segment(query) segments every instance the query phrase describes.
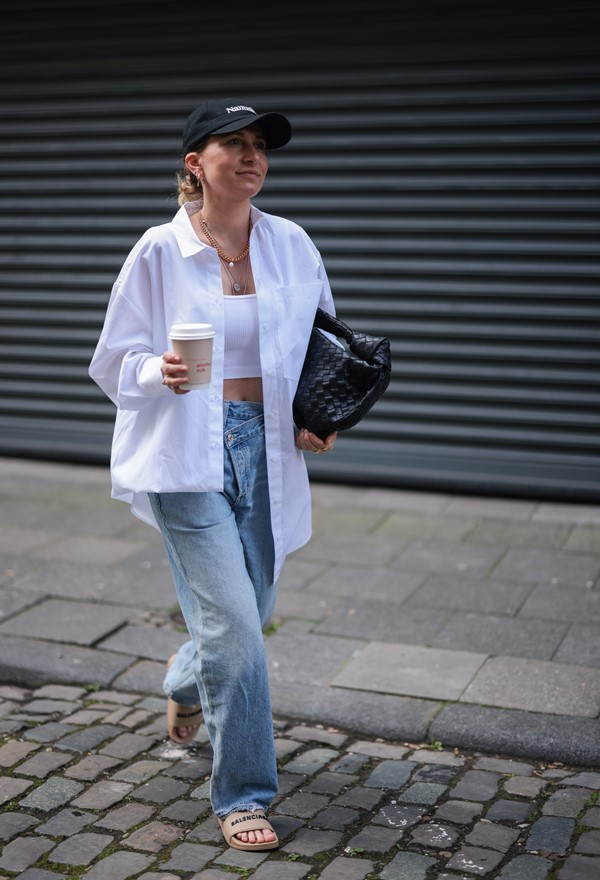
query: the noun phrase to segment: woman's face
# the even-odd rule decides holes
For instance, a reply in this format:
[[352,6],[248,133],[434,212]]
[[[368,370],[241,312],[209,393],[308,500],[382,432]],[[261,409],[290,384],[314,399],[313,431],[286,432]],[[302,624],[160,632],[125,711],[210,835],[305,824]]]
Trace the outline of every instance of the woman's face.
[[208,139],[201,152],[188,154],[185,159],[187,168],[203,180],[203,190],[205,198],[212,196],[219,197],[246,199],[254,197],[261,190],[268,168],[268,162],[266,154],[266,142],[258,123],[232,133],[215,135]]

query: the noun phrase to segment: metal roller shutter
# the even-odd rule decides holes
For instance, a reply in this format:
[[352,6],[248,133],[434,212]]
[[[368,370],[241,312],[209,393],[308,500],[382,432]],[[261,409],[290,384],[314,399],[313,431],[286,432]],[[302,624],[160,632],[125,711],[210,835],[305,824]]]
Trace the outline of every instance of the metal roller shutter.
[[598,232],[600,228],[600,62],[591,28],[593,4],[458,4],[371,4],[367,13],[351,4],[341,19],[328,4],[293,6],[276,17],[242,18],[243,35],[217,10],[203,24],[202,52],[192,22],[162,4],[88,4],[89,26],[78,17],[79,4],[61,2],[48,17],[35,19],[42,6],[30,0],[14,6],[15,23],[3,31],[0,159],[0,454],[89,462],[107,462],[115,410],[86,375],[112,284],[128,250],[147,226],[168,220],[175,211],[174,180],[182,121],[201,96],[241,93],[261,107],[282,109],[293,121],[295,136],[289,147],[271,156],[271,173],[257,205],[301,222],[323,253],[341,318],[361,329],[390,336],[395,365],[389,390],[364,422],[340,438],[335,455],[308,460],[314,477],[344,482],[588,500],[600,500],[600,313]]

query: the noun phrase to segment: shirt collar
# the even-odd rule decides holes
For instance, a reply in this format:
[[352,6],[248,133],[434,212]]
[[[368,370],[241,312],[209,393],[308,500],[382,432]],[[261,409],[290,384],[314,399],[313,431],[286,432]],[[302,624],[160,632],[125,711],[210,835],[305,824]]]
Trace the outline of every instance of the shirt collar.
[[[185,202],[175,216],[172,221],[173,230],[183,258],[193,255],[209,247],[199,239],[189,220],[189,215],[198,211],[201,205],[201,201]],[[250,215],[253,227],[257,224],[264,215],[261,211],[252,205]]]

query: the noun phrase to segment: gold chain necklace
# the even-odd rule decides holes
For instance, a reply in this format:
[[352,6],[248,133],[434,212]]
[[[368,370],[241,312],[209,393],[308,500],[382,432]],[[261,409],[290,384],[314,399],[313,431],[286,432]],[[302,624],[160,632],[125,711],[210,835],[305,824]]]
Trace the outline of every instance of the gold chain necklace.
[[223,262],[228,264],[231,269],[235,263],[239,262],[245,258],[249,252],[250,244],[250,235],[252,228],[252,223],[249,219],[248,234],[247,242],[241,253],[236,257],[232,257],[225,253],[221,246],[211,233],[204,218],[199,213],[198,216],[199,223],[204,234],[216,251]]
[[223,266],[230,281],[232,295],[240,294],[241,290],[241,295],[245,295],[247,291],[249,273],[250,261],[247,260],[245,269],[243,290],[240,282],[236,281],[226,262],[222,260]]

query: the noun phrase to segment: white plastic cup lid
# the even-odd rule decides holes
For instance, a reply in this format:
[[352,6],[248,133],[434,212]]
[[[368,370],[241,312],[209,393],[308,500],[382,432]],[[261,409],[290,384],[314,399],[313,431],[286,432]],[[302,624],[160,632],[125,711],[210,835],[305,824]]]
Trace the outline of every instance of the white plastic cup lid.
[[214,338],[215,332],[212,325],[207,323],[187,323],[185,324],[176,324],[171,327],[169,334],[170,338],[181,339],[193,339]]

